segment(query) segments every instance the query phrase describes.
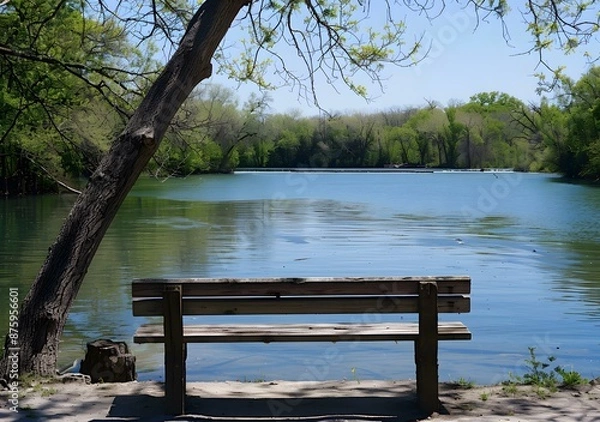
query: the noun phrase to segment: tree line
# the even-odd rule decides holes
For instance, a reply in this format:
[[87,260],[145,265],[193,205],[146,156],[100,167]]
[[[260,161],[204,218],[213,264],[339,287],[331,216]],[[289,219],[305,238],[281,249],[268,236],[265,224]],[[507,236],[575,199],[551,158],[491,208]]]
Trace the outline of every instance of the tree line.
[[[498,92],[481,92],[464,101],[444,106],[431,101],[420,107],[400,107],[372,113],[352,113],[306,117],[297,112],[273,113],[267,96],[253,96],[241,105],[232,89],[216,85],[208,85],[194,92],[176,116],[161,145],[146,167],[148,173],[160,178],[205,173],[230,172],[240,167],[263,168],[357,168],[418,167],[462,169],[485,168],[512,168],[519,171],[559,172],[572,179],[599,180],[600,173],[600,67],[593,67],[577,81],[563,79],[552,101],[544,98],[539,104],[527,104],[507,94]],[[124,120],[119,112],[96,97],[81,99],[76,88],[80,81],[74,81],[74,87],[60,96],[60,105],[50,96],[41,107],[23,113],[0,145],[0,175],[5,195],[53,191],[67,185],[73,185],[91,175],[109,145],[108,140],[123,130]],[[4,128],[14,119],[14,108],[0,115]],[[58,109],[52,114],[45,112],[44,106]],[[9,88],[3,93],[7,98],[12,93]],[[11,107],[6,101],[0,107]]]
[[[600,177],[600,68],[593,67],[577,81],[562,77],[556,82],[550,99],[543,98],[539,104],[527,104],[505,93],[487,92],[444,106],[431,101],[420,107],[400,107],[378,112],[351,113],[308,117],[293,112],[280,114],[270,107],[268,94],[253,96],[241,105],[232,89],[208,84],[194,91],[172,121],[163,142],[146,167],[147,172],[157,177],[183,176],[201,173],[230,172],[240,167],[269,168],[377,168],[395,166],[465,169],[470,168],[513,168],[518,170],[559,172],[570,178],[596,180]],[[157,47],[133,45],[121,22],[81,8],[78,2],[13,1],[8,12],[0,14],[0,187],[5,196],[58,191],[64,188],[75,190],[89,178],[140,102],[144,91],[157,79],[160,63],[146,57]]]
[[329,114],[307,117],[298,112],[276,113],[270,108],[268,95],[254,96],[240,106],[234,90],[222,86],[208,85],[194,93],[178,114],[163,143],[146,170],[157,177],[180,176],[204,173],[229,172],[239,168],[381,168],[389,166],[461,169],[494,168],[512,168],[518,171],[557,172],[573,179],[600,180],[600,67],[593,67],[577,81],[563,77],[553,90],[552,99],[544,98],[537,104],[527,104],[515,97],[496,91],[479,93],[462,102],[457,100],[446,107],[431,100],[422,106],[398,107],[383,111]]
[[[445,106],[431,101],[420,107],[399,107],[383,111],[305,117],[293,112],[282,114],[270,108],[268,95],[257,95],[240,104],[233,90],[222,86],[207,85],[193,92],[173,120],[162,144],[146,167],[147,172],[158,177],[182,176],[201,173],[230,172],[239,167],[272,168],[322,167],[327,168],[375,168],[397,166],[464,169],[471,168],[513,168],[517,170],[559,172],[570,178],[596,180],[600,179],[600,68],[593,67],[576,82],[562,76],[555,81],[552,93],[537,104],[527,104],[504,93],[484,92]],[[144,91],[157,79],[160,63],[147,57],[157,46],[133,44],[125,29],[128,14],[120,22],[72,1],[56,2],[12,1],[8,12],[0,14],[0,190],[5,196],[49,192],[82,185],[93,172],[140,102]],[[179,11],[168,16],[172,19],[190,18]]]
[[305,117],[298,112],[274,113],[270,107],[268,95],[262,97],[254,96],[240,106],[233,90],[220,86],[209,85],[192,96],[183,108],[147,170],[158,177],[173,175],[181,176],[209,172],[228,172],[240,167],[267,168],[377,168],[392,166],[462,169],[485,168],[512,168],[519,171],[556,172],[573,179],[586,179],[596,181],[600,179],[600,67],[593,67],[576,82],[563,76],[553,90],[551,99],[543,97],[538,104],[527,104],[515,97],[496,91],[479,93],[462,102],[457,100],[447,106],[431,101],[422,106],[399,107],[377,112],[362,112]]

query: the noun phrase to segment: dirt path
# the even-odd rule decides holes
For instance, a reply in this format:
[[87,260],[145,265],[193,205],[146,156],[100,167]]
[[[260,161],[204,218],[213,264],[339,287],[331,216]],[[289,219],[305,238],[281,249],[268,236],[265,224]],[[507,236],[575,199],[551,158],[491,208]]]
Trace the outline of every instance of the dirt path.
[[600,385],[591,385],[578,391],[561,390],[543,399],[529,387],[522,387],[508,393],[498,386],[459,389],[446,385],[441,385],[441,398],[445,411],[426,419],[415,407],[414,382],[364,381],[295,382],[276,381],[261,383],[220,382],[216,383],[188,383],[187,416],[175,418],[164,415],[164,394],[161,384],[150,382],[133,382],[121,384],[87,385],[76,383],[40,385],[19,393],[18,406],[11,411],[10,392],[0,392],[0,420],[5,421],[141,421],[156,422],[190,420],[213,421],[312,421],[325,422],[360,421],[405,422],[423,420],[450,422],[593,422],[600,422]]

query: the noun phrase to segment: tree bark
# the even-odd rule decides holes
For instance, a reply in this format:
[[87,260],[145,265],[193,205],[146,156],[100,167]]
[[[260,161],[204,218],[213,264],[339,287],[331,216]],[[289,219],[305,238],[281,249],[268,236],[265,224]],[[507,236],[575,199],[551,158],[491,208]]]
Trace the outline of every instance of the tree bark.
[[6,337],[5,352],[0,365],[0,377],[8,378],[9,354],[18,349],[19,362],[18,367],[19,373],[32,373],[43,376],[55,376],[59,343],[71,305],[77,294],[97,249],[102,239],[123,201],[158,146],[173,117],[183,102],[198,83],[211,75],[211,58],[239,12],[250,0],[208,0],[203,3],[190,22],[179,47],[147,94],[124,130],[115,141],[108,153],[92,176],[86,188],[76,201],[22,305],[19,313],[18,344]]

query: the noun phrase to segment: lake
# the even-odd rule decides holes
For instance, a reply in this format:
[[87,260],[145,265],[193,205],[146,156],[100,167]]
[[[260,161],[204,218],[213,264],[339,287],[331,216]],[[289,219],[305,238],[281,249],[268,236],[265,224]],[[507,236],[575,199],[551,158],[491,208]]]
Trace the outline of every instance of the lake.
[[[135,277],[373,276],[468,275],[472,277],[472,313],[441,317],[464,321],[473,333],[473,341],[443,342],[440,346],[440,376],[442,380],[468,379],[487,384],[507,379],[509,373],[523,374],[529,347],[534,347],[541,361],[553,355],[558,365],[579,371],[588,378],[600,376],[600,188],[566,183],[554,175],[495,172],[374,173],[358,172],[242,172],[231,175],[198,176],[162,181],[146,178],[140,179],[124,203],[98,251],[70,315],[61,344],[60,361],[61,366],[83,356],[86,342],[100,338],[128,341],[136,355],[140,380],[163,380],[161,345],[132,345],[134,329],[146,320],[131,316],[130,282]],[[414,378],[412,344],[382,343],[352,344],[256,344],[190,345],[188,360],[188,380],[242,380],[403,379]],[[8,301],[8,288],[17,287],[23,298],[74,200],[71,195],[7,199],[0,202],[0,300]],[[294,322],[319,320],[313,316],[291,316],[279,319]],[[260,317],[236,317],[245,322],[265,321]],[[0,315],[0,330],[7,326],[7,314]],[[223,322],[219,316],[202,320]]]

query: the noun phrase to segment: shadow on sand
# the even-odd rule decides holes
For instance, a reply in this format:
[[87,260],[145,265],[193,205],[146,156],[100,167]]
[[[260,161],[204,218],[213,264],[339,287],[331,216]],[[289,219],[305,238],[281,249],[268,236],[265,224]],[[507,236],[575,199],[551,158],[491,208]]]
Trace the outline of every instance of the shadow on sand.
[[189,383],[187,387],[186,406],[186,415],[173,417],[166,414],[166,402],[163,385],[159,383],[137,383],[94,385],[58,385],[50,396],[23,398],[18,414],[0,406],[0,420],[15,421],[55,421],[132,422],[201,421],[238,422],[242,421],[349,422],[353,421],[410,422],[428,417],[418,407],[413,382],[344,381],[310,382],[295,382],[278,381],[258,383],[222,382]]
[[158,422],[174,420],[201,420],[225,422],[230,421],[304,421],[308,422],[359,421],[406,422],[418,420],[427,417],[417,408],[416,399],[412,394],[406,397],[364,397],[276,398],[204,398],[188,396],[186,402],[186,416],[170,417],[164,415],[165,398],[147,396],[120,396],[115,398],[111,409],[106,419],[97,419],[93,421],[141,421]]

